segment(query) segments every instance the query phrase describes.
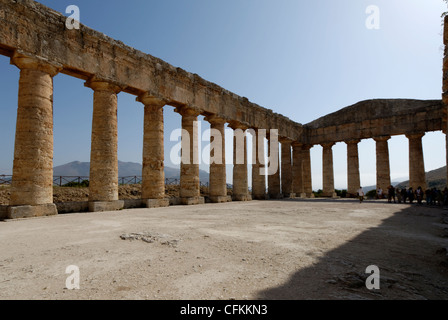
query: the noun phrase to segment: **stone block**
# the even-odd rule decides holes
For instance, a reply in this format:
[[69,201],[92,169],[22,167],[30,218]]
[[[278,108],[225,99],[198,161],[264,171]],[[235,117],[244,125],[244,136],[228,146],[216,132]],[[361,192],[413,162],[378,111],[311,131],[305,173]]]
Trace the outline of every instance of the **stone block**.
[[122,200],[116,200],[118,201],[101,202],[103,201],[89,202],[89,212],[93,212],[116,211],[124,208],[124,201]]
[[152,208],[169,207],[170,205],[170,199],[148,199],[144,202],[146,203],[146,208]]
[[194,205],[205,204],[205,201],[204,197],[194,197],[190,198],[181,198],[181,204],[184,205]]
[[56,203],[57,209],[59,214],[74,213],[88,212],[89,210],[89,203],[88,201],[85,201],[81,202],[72,202]]
[[8,212],[8,206],[0,206],[0,220],[5,219],[7,218]]
[[232,200],[235,201],[252,201],[252,196],[250,195],[233,195]]
[[8,207],[7,218],[12,219],[39,217],[57,215],[58,211],[55,204],[43,204],[45,205],[28,206],[30,205],[22,206],[12,206]]
[[210,197],[209,198],[211,203],[222,203],[231,202],[232,200],[231,196],[212,196]]

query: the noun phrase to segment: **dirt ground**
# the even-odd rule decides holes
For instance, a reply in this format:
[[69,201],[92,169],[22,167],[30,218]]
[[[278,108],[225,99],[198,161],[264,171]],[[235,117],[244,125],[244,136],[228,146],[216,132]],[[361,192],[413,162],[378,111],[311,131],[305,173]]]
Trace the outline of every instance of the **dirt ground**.
[[[360,204],[353,200],[316,200],[255,201],[243,203],[208,204],[197,206],[180,206],[157,209],[135,209],[116,212],[75,214],[52,217],[0,222],[0,299],[129,299],[170,300],[285,299],[289,300],[318,299],[448,299],[448,293],[448,213],[442,209],[393,204],[372,201]],[[80,268],[80,290],[66,290],[66,268],[72,264]],[[371,291],[366,288],[366,267],[376,265],[380,270],[380,289]]]

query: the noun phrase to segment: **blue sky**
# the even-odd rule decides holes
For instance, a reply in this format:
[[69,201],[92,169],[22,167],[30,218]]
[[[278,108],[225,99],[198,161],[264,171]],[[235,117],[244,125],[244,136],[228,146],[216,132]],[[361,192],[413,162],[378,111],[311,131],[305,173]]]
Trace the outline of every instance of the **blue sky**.
[[[175,0],[153,1],[149,0],[107,1],[46,0],[40,2],[64,14],[67,5],[77,5],[80,9],[82,23],[140,50],[160,58],[173,65],[197,74],[264,107],[271,109],[303,124],[362,100],[376,98],[440,99],[442,82],[442,30],[440,14],[447,9],[442,0],[325,0],[309,1],[287,0],[272,1],[264,0],[193,0],[187,1]],[[59,165],[73,161],[89,161],[92,102],[92,90],[84,87],[82,81],[59,74],[54,80],[54,164]],[[19,70],[9,64],[9,58],[0,56],[0,84],[2,99],[0,110],[0,174],[12,173]],[[142,162],[143,108],[131,95],[119,93],[119,157],[121,161]],[[423,139],[426,170],[432,170],[446,165],[445,136],[440,132],[427,134]],[[393,179],[407,178],[409,169],[408,146],[406,137],[398,136],[390,139],[391,170]],[[371,140],[364,140],[359,147],[362,185],[375,185],[375,143]],[[335,184],[337,188],[346,188],[346,144],[340,143],[334,147]],[[180,126],[180,116],[174,113],[172,107],[165,107],[166,146],[166,165],[170,166],[169,150],[177,142],[169,142],[170,133]],[[322,149],[317,145],[312,151],[313,188],[318,190],[322,185]],[[365,27],[366,9],[370,5],[376,5],[380,10],[380,30],[370,30]],[[210,126],[205,121],[201,128],[206,129]],[[228,152],[232,150],[231,143],[227,147]],[[231,166],[228,171],[231,183]]]

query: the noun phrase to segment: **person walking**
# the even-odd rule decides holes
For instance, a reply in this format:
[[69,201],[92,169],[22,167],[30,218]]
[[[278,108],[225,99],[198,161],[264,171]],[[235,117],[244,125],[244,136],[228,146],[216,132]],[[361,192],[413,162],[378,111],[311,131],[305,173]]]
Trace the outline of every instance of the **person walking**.
[[359,200],[361,204],[364,200],[364,197],[365,195],[362,187],[360,187],[357,192],[358,194]]

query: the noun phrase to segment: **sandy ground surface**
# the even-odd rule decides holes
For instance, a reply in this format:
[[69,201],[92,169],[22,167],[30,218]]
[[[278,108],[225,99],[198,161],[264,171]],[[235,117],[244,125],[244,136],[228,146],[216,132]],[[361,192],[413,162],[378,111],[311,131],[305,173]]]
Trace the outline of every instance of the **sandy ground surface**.
[[[75,214],[52,217],[0,222],[0,299],[193,299],[243,299],[448,299],[447,223],[448,211],[432,208],[374,202],[360,204],[352,200],[285,200],[241,203],[207,204],[198,206],[155,209],[135,209],[116,212]],[[366,267],[377,264],[381,273],[381,289],[372,291],[366,288]],[[74,264],[80,269],[80,290],[66,290],[66,267]],[[133,233],[140,233],[146,237],[139,240],[129,240]]]

